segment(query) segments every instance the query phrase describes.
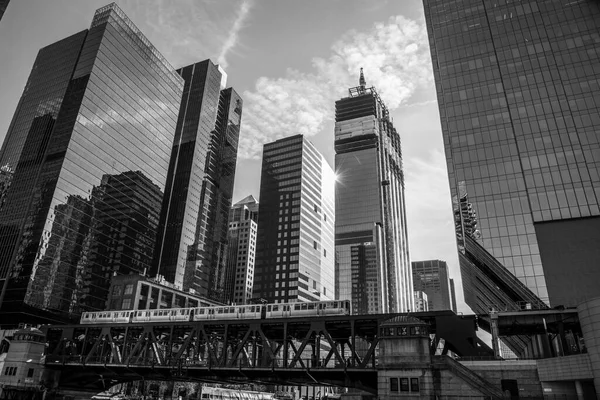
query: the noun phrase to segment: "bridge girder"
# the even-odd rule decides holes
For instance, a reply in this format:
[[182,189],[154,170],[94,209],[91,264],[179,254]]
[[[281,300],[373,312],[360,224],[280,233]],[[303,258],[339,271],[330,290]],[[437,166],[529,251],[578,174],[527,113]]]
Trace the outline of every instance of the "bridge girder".
[[[311,384],[353,387],[375,393],[377,388],[377,348],[381,323],[400,314],[380,314],[382,315],[338,316],[258,320],[214,320],[191,322],[154,322],[133,324],[50,326],[46,327],[48,345],[45,361],[47,370],[62,372],[54,385],[63,388],[87,388],[91,391],[100,391],[115,384],[138,380],[187,380],[238,383],[251,381],[259,383],[285,385]],[[461,355],[476,355],[479,350],[465,345],[470,342],[457,336],[451,326],[471,327],[467,334],[475,336],[474,318],[460,317],[451,312],[411,314],[429,323],[433,334],[438,330],[444,333],[447,347]]]

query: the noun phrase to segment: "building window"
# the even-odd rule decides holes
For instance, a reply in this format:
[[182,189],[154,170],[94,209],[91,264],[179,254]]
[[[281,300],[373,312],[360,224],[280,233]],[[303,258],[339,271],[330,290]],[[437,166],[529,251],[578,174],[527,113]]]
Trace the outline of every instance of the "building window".
[[325,258],[327,255],[326,249],[323,249],[323,254]]
[[131,284],[126,284],[125,287],[124,295],[128,295],[132,294],[133,290],[133,284],[129,283]]
[[120,309],[126,310],[131,308],[131,299],[124,299],[122,303],[122,308]]
[[407,378],[400,378],[400,391],[404,392],[408,392],[409,390],[409,379]]
[[314,250],[315,249],[319,248],[318,247],[318,245],[316,241],[313,241]]
[[390,391],[393,392],[398,392],[398,378],[390,378]]
[[417,378],[410,378],[411,393],[412,392],[419,392],[420,390],[419,383],[419,379]]
[[34,374],[34,369],[32,368],[30,368],[28,369],[27,378],[32,378]]

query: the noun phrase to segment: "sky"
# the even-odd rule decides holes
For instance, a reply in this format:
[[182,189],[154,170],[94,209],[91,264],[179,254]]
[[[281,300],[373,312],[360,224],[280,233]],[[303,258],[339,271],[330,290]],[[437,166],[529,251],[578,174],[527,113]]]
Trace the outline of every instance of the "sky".
[[[233,202],[250,195],[259,196],[262,145],[278,139],[297,134],[305,134],[334,168],[334,102],[348,95],[348,88],[358,85],[359,69],[363,67],[367,86],[374,86],[389,109],[394,125],[401,135],[406,191],[406,206],[411,261],[440,259],[448,262],[451,277],[455,279],[459,311],[469,312],[462,295],[444,150],[427,36],[421,0],[177,0],[118,0],[119,6],[176,69],[209,58],[226,70],[229,85],[242,96],[244,102]],[[0,140],[3,141],[37,53],[40,48],[89,27],[95,10],[107,4],[109,0],[12,0],[0,23]]]

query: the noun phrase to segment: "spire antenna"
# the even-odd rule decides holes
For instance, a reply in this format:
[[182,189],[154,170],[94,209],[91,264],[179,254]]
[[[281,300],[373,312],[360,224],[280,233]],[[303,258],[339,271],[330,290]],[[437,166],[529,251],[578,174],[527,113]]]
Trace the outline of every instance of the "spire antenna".
[[362,90],[364,90],[366,86],[366,83],[363,72],[363,68],[361,66],[360,71],[359,86],[360,86]]

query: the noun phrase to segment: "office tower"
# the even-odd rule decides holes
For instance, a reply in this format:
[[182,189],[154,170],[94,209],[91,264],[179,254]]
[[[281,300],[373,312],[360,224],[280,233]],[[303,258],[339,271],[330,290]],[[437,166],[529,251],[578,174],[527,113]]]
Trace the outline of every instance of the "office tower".
[[117,6],[113,4],[96,10],[90,29],[79,33],[40,50],[7,134],[0,157],[3,171],[12,174],[0,214],[0,318],[4,323],[23,322],[62,321],[78,315],[81,311],[104,308],[111,277],[115,274],[141,273],[150,267],[151,249],[154,245],[160,202],[165,185],[183,80]]
[[246,304],[252,299],[257,238],[257,232],[258,212],[259,204],[253,196],[249,195],[231,207],[229,215],[228,249],[227,260],[227,266],[224,291],[225,291],[225,303]]
[[561,3],[532,1],[488,3],[482,0],[472,0],[459,5],[441,0],[424,0],[451,190],[454,200],[467,196],[478,216],[480,236],[473,238],[537,296],[552,305],[575,305],[583,299],[600,295],[600,269],[596,266],[600,255],[600,210],[597,203],[600,193],[600,148],[598,100],[600,4],[590,1]]
[[11,0],[0,0],[0,20],[1,20],[8,5],[10,1]]
[[257,247],[253,297],[273,302],[317,301],[336,298],[334,282],[334,232],[335,222],[334,189],[335,179],[333,170],[311,142],[299,134],[264,145],[263,153],[260,190],[260,198]]
[[415,309],[411,311],[420,312],[425,312],[429,311],[428,297],[426,293],[422,291],[415,291],[414,293]]
[[456,293],[454,279],[451,278],[450,280],[449,278],[450,284],[451,303],[452,311],[457,312]]
[[437,260],[420,261],[412,262],[412,268],[414,288],[415,291],[422,291],[427,294],[428,310],[432,311],[445,310],[452,310],[450,283],[447,264],[445,261]]
[[354,313],[373,313],[400,312],[414,309],[412,274],[409,260],[404,191],[404,182],[400,136],[393,125],[385,105],[373,87],[367,88],[361,68],[359,87],[349,88],[349,96],[336,102],[335,144],[336,194],[336,292],[339,299],[351,299]]
[[164,276],[166,280],[185,290],[192,290],[199,295],[222,302],[226,259],[227,221],[232,198],[242,106],[242,100],[232,88],[224,89],[226,74],[208,59],[185,67],[178,70],[185,83],[171,156],[171,160],[159,226],[158,242],[151,274]]

